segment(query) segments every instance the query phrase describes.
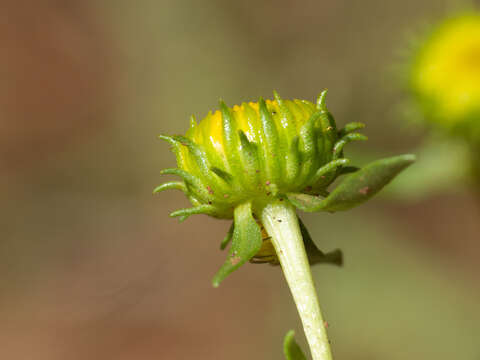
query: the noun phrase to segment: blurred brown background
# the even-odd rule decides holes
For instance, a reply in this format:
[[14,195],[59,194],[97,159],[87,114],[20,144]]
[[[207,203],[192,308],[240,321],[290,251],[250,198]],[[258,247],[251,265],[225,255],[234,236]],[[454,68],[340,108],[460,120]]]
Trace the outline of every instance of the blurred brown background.
[[[160,133],[184,133],[190,113],[203,117],[221,97],[231,104],[268,96],[276,88],[282,96],[313,99],[322,88],[329,88],[328,104],[340,125],[348,121],[366,121],[369,143],[349,146],[349,155],[371,153],[383,156],[412,151],[424,135],[411,130],[398,113],[403,98],[392,72],[410,38],[428,24],[462,6],[462,2],[430,0],[243,1],[143,0],[134,1],[0,0],[0,358],[16,360],[145,359],[282,359],[281,342],[287,330],[295,327],[300,343],[305,344],[292,300],[278,268],[247,264],[215,290],[209,282],[226,255],[217,248],[230,224],[199,216],[180,224],[167,213],[188,203],[181,194],[172,191],[153,198],[150,191],[163,180],[158,170],[174,166],[174,157],[155,136]],[[439,194],[420,202],[401,203],[381,198],[346,214],[303,216],[321,249],[343,248],[347,259],[344,269],[321,267],[313,269],[321,301],[330,325],[330,334],[336,359],[368,360],[383,359],[480,359],[479,209],[468,191],[454,196]]]

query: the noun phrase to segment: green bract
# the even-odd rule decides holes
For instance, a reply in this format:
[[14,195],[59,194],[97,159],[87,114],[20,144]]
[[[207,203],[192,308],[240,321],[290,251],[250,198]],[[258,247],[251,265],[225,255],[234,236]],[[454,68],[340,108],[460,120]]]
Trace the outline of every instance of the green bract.
[[[178,168],[162,170],[162,174],[175,174],[183,179],[179,182],[169,182],[157,187],[154,193],[173,188],[182,190],[189,198],[194,207],[173,212],[171,216],[180,217],[181,221],[194,214],[205,214],[224,219],[234,219],[234,223],[222,244],[223,249],[231,239],[230,255],[214,279],[215,287],[230,273],[247,261],[277,263],[273,248],[265,251],[265,241],[268,235],[263,236],[259,220],[261,211],[269,203],[287,201],[303,211],[335,211],[348,209],[365,201],[376,193],[400,171],[413,162],[414,156],[407,155],[381,160],[360,169],[348,166],[349,160],[344,157],[343,147],[351,141],[367,139],[355,131],[364,127],[362,123],[349,123],[342,129],[338,129],[332,116],[325,106],[326,90],[320,94],[315,104],[305,100],[284,100],[275,92],[274,100],[261,100],[257,103],[246,103],[229,108],[221,101],[219,111],[208,114],[199,124],[192,118],[190,127],[185,136],[159,136],[172,145],[177,158]],[[302,225],[302,232],[311,263],[326,262],[339,263],[339,257],[318,252]],[[345,174],[349,174],[339,186],[329,195],[328,187],[338,176]]]

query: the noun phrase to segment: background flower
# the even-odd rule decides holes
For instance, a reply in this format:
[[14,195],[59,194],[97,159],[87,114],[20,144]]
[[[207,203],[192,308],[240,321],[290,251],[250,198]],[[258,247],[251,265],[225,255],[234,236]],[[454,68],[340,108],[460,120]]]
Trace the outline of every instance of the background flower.
[[460,131],[465,137],[479,140],[480,132],[480,14],[473,12],[452,17],[436,25],[431,33],[427,36],[414,56],[410,80],[411,87],[427,120],[445,128],[452,130]]

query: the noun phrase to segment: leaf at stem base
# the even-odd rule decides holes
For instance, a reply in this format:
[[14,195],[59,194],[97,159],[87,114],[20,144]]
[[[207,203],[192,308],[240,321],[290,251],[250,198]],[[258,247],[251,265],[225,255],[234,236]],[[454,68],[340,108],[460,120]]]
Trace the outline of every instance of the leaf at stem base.
[[293,330],[290,330],[286,335],[284,339],[284,345],[283,343],[284,350],[284,354],[286,358],[286,360],[306,360],[306,357],[301,349],[294,339],[295,334]]

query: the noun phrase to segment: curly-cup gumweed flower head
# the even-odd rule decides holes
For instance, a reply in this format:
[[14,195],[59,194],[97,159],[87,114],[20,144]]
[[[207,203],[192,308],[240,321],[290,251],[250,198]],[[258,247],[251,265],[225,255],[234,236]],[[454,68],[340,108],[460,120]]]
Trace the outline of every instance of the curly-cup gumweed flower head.
[[[193,211],[200,211],[219,218],[232,218],[234,207],[251,200],[253,208],[259,208],[281,194],[304,192],[321,195],[343,166],[349,162],[343,158],[342,148],[348,141],[367,139],[362,135],[350,132],[364,126],[358,123],[350,125],[349,133],[342,137],[341,143],[333,118],[326,111],[322,96],[317,104],[302,100],[282,100],[277,94],[274,100],[261,100],[257,103],[245,103],[228,108],[222,101],[220,105],[221,109],[209,114],[198,124],[193,120],[185,136],[160,136],[174,145],[180,172],[176,170],[165,170],[164,173],[172,172],[183,176],[187,192],[192,202],[198,208],[174,213],[179,216],[188,216]],[[318,172],[328,162],[329,168]]]
[[[233,238],[230,256],[213,281],[216,286],[228,274],[249,260],[259,260],[267,245],[263,242],[269,234],[262,235],[262,212],[269,203],[282,202],[306,211],[329,211],[346,210],[370,198],[399,172],[413,161],[413,157],[409,155],[388,159],[370,165],[360,171],[355,167],[348,166],[349,160],[344,157],[344,145],[355,140],[366,140],[365,136],[357,133],[364,125],[356,122],[347,124],[344,128],[338,130],[333,117],[326,108],[324,90],[315,103],[305,100],[284,100],[275,91],[273,100],[264,100],[236,105],[230,108],[221,101],[219,110],[210,113],[198,124],[192,116],[190,127],[185,136],[158,136],[170,143],[177,158],[178,168],[166,169],[161,173],[177,175],[183,180],[163,184],[154,189],[155,193],[168,189],[176,189],[184,191],[194,207],[173,212],[170,216],[179,217],[182,221],[192,214],[206,214],[217,218],[234,219],[234,223],[223,243],[222,248]],[[328,187],[338,176],[350,174],[338,188],[329,194]],[[320,255],[312,250],[312,256],[318,260]],[[338,263],[338,257],[333,257],[331,262]]]
[[416,98],[426,119],[445,128],[459,133],[467,137],[480,139],[480,13],[467,13],[450,18],[437,25],[424,40],[414,56],[410,73],[410,87]]
[[[218,286],[223,279],[246,262],[281,265],[297,306],[314,360],[331,360],[331,352],[310,271],[310,265],[320,263],[342,264],[342,254],[338,249],[325,254],[318,249],[296,213],[296,208],[307,212],[347,210],[368,200],[400,172],[414,161],[414,155],[404,155],[375,161],[360,169],[349,165],[349,161],[344,155],[344,146],[353,140],[366,140],[365,136],[355,131],[364,127],[361,123],[350,123],[339,129],[326,107],[324,90],[315,103],[304,100],[284,100],[274,91],[274,99],[236,105],[230,108],[220,101],[220,110],[210,113],[198,124],[193,117],[185,136],[159,136],[170,143],[177,158],[177,168],[162,170],[163,174],[178,175],[182,180],[169,182],[156,187],[154,193],[169,189],[182,190],[194,207],[175,211],[170,215],[183,220],[194,214],[204,214],[223,219],[234,220],[220,247],[224,249],[231,243],[228,257],[213,279],[213,285]],[[293,336],[290,332],[285,341],[288,359],[304,359],[290,356]],[[330,189],[332,183],[341,175],[346,175],[335,189]]]

